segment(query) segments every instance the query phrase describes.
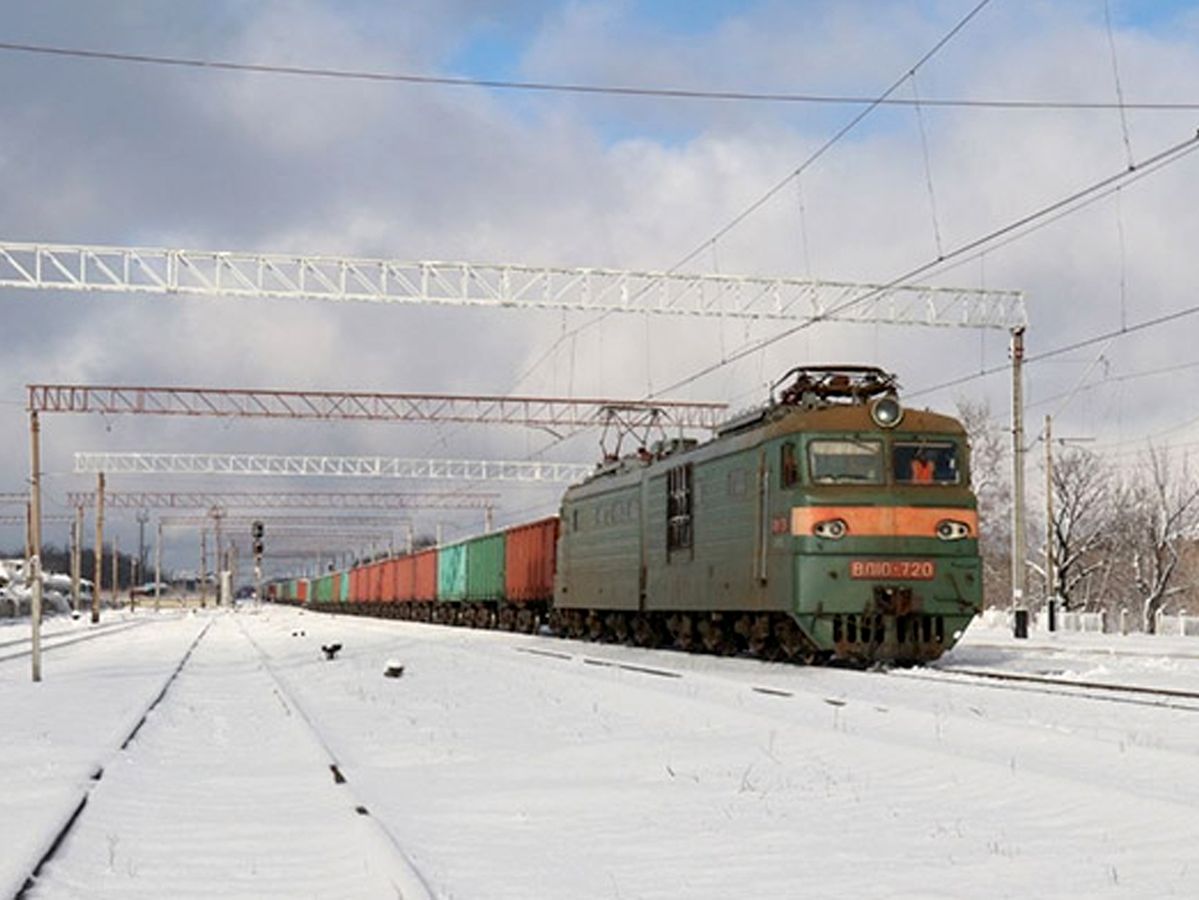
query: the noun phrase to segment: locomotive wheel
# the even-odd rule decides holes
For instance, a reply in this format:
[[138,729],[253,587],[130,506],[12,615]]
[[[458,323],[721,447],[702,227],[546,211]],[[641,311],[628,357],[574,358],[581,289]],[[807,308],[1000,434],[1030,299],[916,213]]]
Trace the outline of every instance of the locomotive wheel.
[[732,629],[722,613],[714,613],[708,619],[702,620],[699,627],[704,648],[709,652],[721,655],[731,655],[737,651],[737,642]]
[[690,614],[681,614],[672,618],[674,625],[672,629],[675,647],[684,651],[690,651],[696,646],[696,638],[694,620]]
[[649,616],[643,614],[635,617],[632,626],[634,644],[639,647],[648,648],[656,648],[662,645],[663,641],[662,630],[657,621]]
[[587,640],[595,642],[603,641],[604,633],[604,624],[602,619],[595,611],[588,614],[586,622],[586,636]]
[[803,652],[811,649],[809,643],[794,621],[789,616],[780,616],[776,621],[774,632],[779,647],[785,659],[794,659],[800,657]]
[[629,624],[623,613],[616,612],[609,615],[606,621],[607,631],[612,641],[623,644],[628,643],[630,636],[630,631]]

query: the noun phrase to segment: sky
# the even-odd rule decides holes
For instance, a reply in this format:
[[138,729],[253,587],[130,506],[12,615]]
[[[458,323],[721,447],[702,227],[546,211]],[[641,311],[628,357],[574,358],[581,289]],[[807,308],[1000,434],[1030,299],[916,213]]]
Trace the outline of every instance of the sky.
[[[709,239],[861,111],[858,107],[539,94],[177,69],[0,51],[0,237],[15,240],[667,269]],[[450,2],[177,2],[168,17],[155,2],[4,4],[4,41],[231,61],[556,82],[875,96],[903,75],[976,4],[972,1],[806,3]],[[10,440],[0,462],[0,491],[23,490],[28,470],[24,384],[71,382],[640,397],[661,390],[779,327],[615,316],[561,341],[588,318],[578,314],[39,293],[1,290],[0,425]],[[923,108],[874,111],[783,191],[689,263],[686,270],[872,281],[892,278],[1195,135],[1197,111],[1128,111],[1126,131],[1119,112]],[[1031,355],[1194,305],[1197,153],[1033,234],[930,277],[931,283],[1022,290],[1027,298]],[[897,97],[1116,100],[1118,83],[1127,102],[1199,101],[1199,5],[1110,1],[1110,43],[1103,0],[994,0],[897,90]],[[256,423],[58,416],[44,421],[47,512],[59,512],[67,491],[91,487],[69,471],[75,450],[357,453],[503,459],[540,455],[585,463],[599,454],[595,433],[554,445],[545,433],[500,428]],[[1053,412],[1056,434],[1083,438],[1118,462],[1133,462],[1149,440],[1187,450],[1199,435],[1190,400],[1199,367],[1156,376],[1141,373],[1195,360],[1196,320],[1184,319],[1030,365],[1026,376],[1030,422]],[[919,405],[951,411],[958,400],[984,401],[1005,418],[1010,381],[1002,370],[937,392],[925,388],[1004,365],[1007,349],[1003,332],[816,325],[682,387],[673,396],[750,405],[764,399],[768,382],[798,363],[856,362],[890,368]],[[561,487],[504,488],[500,524],[553,512]],[[279,487],[283,484],[173,479],[116,481],[114,490]],[[477,515],[445,520],[450,536],[477,529]],[[178,538],[167,561],[183,566],[196,554]],[[127,547],[136,533],[131,516],[118,528]],[[361,482],[292,487],[363,490]],[[446,487],[387,483],[387,490]]]

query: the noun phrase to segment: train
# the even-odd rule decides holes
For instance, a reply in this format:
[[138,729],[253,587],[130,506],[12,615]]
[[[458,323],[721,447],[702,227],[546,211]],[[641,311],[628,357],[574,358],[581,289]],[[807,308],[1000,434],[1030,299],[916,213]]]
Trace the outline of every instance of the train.
[[983,605],[977,500],[970,487],[968,436],[957,418],[901,405],[896,376],[873,366],[801,366],[777,381],[767,402],[727,421],[705,443],[679,437],[662,439],[631,454],[605,459],[591,476],[564,491],[558,515],[438,547],[358,565],[344,572],[271,582],[265,598],[312,609],[605,641],[810,663],[912,664],[936,659],[953,646]]

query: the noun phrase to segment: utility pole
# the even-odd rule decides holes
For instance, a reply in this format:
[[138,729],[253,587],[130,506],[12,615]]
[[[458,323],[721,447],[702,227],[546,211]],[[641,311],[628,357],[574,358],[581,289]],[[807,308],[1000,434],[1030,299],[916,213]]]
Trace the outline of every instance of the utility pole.
[[145,527],[149,520],[150,516],[149,511],[143,508],[138,511],[136,518],[139,528],[138,554],[137,557],[137,571],[144,573],[147,567],[147,551],[145,539]]
[[119,589],[119,534],[114,534],[112,554],[112,575],[111,602],[114,609],[119,608],[120,604]]
[[485,533],[490,533],[493,529],[493,507],[489,505],[484,509],[485,519],[484,529]]
[[1053,490],[1053,481],[1052,425],[1051,416],[1046,414],[1045,422],[1046,509],[1046,549],[1045,553],[1046,577],[1045,599],[1048,629],[1051,633],[1056,630],[1056,602],[1057,596],[1055,530]]
[[104,503],[105,477],[102,471],[97,477],[95,542],[94,555],[94,579],[92,601],[91,619],[92,623],[98,623],[100,619],[100,602],[102,586]]
[[161,518],[157,521],[156,532],[155,557],[155,585],[154,589],[155,605],[156,612],[160,609],[162,571],[161,573],[162,551],[162,523]]
[[216,579],[216,593],[214,606],[220,606],[222,598],[223,573],[225,569],[224,550],[222,542],[222,535],[221,522],[224,512],[221,508],[213,506],[209,512],[214,521],[214,542]]
[[201,529],[200,572],[200,602],[201,608],[206,608],[207,590],[207,529]]
[[410,555],[414,552],[414,527],[411,521],[406,524],[406,542],[407,554]]
[[41,622],[43,601],[40,557],[41,553],[40,426],[37,410],[30,410],[31,466],[29,519],[30,525],[30,567],[33,580],[31,606],[31,639],[32,681],[41,682]]
[[1015,638],[1026,638],[1028,631],[1028,610],[1026,604],[1026,537],[1024,480],[1025,461],[1022,372],[1024,356],[1024,327],[1016,327],[1011,330],[1010,351],[1012,370],[1013,497],[1012,564],[1012,585],[1013,629]]
[[82,547],[84,520],[84,507],[80,504],[75,507],[75,518],[72,531],[71,564],[72,586],[72,609],[75,614],[80,613]]

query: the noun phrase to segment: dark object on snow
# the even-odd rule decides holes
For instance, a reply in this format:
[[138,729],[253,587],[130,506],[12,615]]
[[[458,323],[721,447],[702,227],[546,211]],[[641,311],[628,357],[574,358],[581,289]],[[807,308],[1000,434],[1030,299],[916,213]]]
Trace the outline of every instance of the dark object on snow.
[[342,649],[342,645],[339,643],[328,645],[322,645],[321,649],[325,654],[327,660],[333,660],[338,652]]
[[384,676],[390,678],[398,678],[402,676],[404,671],[404,665],[393,663],[389,663],[384,672]]
[[290,634],[294,637],[302,637],[306,636],[305,631],[301,630],[297,630],[299,631],[294,631]]

